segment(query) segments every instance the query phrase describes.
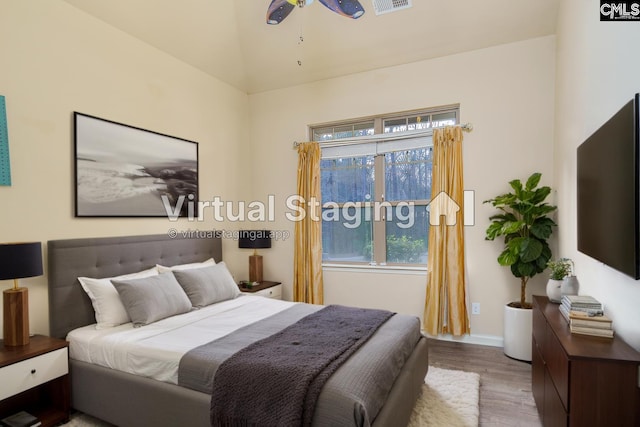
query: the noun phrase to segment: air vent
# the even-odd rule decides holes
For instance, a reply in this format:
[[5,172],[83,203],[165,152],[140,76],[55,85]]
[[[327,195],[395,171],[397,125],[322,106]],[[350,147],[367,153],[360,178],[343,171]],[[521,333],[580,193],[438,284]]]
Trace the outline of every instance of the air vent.
[[393,12],[412,7],[412,0],[372,0],[373,5],[376,16],[377,15]]

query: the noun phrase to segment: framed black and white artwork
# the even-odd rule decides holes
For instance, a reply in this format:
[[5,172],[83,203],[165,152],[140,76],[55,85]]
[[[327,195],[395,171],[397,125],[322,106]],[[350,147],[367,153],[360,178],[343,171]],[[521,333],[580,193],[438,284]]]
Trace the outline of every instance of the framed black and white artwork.
[[191,141],[146,130],[80,113],[74,111],[75,179],[75,217],[179,217],[197,214],[198,188],[198,143]]

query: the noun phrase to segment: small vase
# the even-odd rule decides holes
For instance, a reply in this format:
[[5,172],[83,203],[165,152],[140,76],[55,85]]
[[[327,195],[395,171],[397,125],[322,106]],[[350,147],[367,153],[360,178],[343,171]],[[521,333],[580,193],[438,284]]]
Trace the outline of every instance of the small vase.
[[562,295],[561,291],[561,287],[564,280],[549,279],[547,283],[546,289],[546,293],[548,297],[550,302],[556,303],[560,303]]
[[567,277],[562,281],[561,290],[561,296],[570,295],[578,295],[579,289],[579,282],[576,276],[572,275]]

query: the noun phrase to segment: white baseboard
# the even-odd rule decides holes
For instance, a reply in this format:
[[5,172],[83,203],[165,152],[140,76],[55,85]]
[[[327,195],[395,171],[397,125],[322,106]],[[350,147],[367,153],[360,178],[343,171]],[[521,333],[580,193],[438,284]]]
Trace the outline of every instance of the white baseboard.
[[499,336],[485,335],[476,335],[472,334],[470,335],[466,335],[459,337],[455,337],[451,335],[440,335],[436,337],[430,337],[432,338],[445,341],[458,342],[479,345],[483,345],[497,347],[503,347],[503,337]]

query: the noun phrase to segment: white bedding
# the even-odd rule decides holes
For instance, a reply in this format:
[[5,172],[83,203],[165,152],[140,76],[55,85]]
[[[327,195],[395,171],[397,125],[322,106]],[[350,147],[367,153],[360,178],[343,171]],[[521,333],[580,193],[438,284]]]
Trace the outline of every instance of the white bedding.
[[237,298],[210,305],[201,309],[164,319],[148,325],[136,328],[130,323],[107,329],[96,329],[95,324],[73,330],[68,335],[70,358],[170,383],[177,384],[179,362],[182,356],[191,349],[224,336],[240,328],[275,314],[291,306],[295,303],[256,296],[244,295]]

